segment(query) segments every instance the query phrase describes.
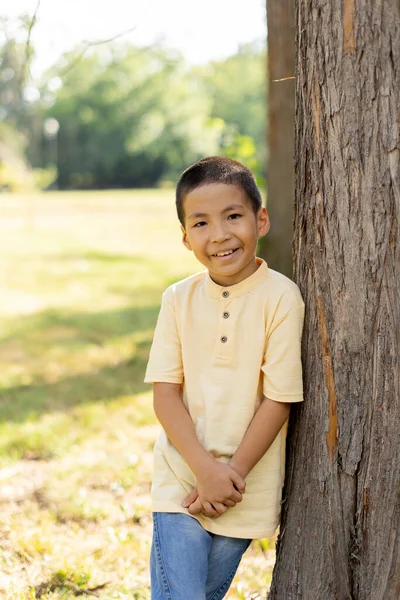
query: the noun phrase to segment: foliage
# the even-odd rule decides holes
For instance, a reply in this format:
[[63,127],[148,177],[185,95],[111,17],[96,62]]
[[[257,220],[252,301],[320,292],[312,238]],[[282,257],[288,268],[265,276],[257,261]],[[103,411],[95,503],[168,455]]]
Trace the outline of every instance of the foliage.
[[[57,170],[57,186],[61,188],[91,188],[168,186],[188,164],[206,155],[219,154],[231,156],[243,161],[256,173],[259,183],[263,186],[265,155],[264,123],[265,117],[265,52],[261,42],[242,46],[236,54],[220,61],[214,61],[202,67],[192,67],[176,52],[159,45],[140,47],[115,42],[104,46],[94,46],[83,56],[80,46],[64,55],[44,77],[42,83],[29,81],[29,66],[35,50],[19,42],[9,32],[0,47],[0,96],[3,102],[0,120],[15,132],[18,143],[17,161],[2,161],[0,187],[14,191],[29,189],[38,184],[43,187],[50,186]],[[29,18],[20,19],[27,38],[32,24]],[[46,127],[50,121],[58,126],[51,131]],[[6,140],[7,151],[15,147]],[[31,173],[31,165],[37,172]]]
[[24,150],[26,143],[22,134],[15,130],[13,126],[0,121],[0,191],[25,192],[47,188],[57,179],[57,171],[55,166],[41,169],[32,169],[24,155]]
[[0,88],[0,93],[2,109],[2,118],[15,125],[24,120],[24,110],[23,83],[21,80],[23,63],[24,63],[23,45],[11,38],[6,40],[0,50],[0,63],[1,67]]
[[206,154],[215,153],[218,147],[220,134],[219,122],[209,118],[210,102],[206,95],[198,93],[196,82],[189,72],[182,58],[158,47],[140,48],[126,46],[96,52],[82,58],[64,78],[63,83],[48,114],[57,119],[60,125],[59,138],[59,183],[61,187],[137,187],[148,186],[170,174],[174,175],[186,164]]
[[49,167],[40,169],[33,169],[34,189],[39,190],[44,190],[50,188],[53,183],[57,180],[57,169],[55,165],[50,165]]
[[33,177],[30,168],[25,159],[24,154],[25,139],[23,135],[15,130],[13,126],[4,122],[0,122],[0,190],[19,191],[29,190],[33,188]]
[[221,141],[221,153],[244,162],[251,169],[255,172],[261,185],[263,186],[265,166],[265,156],[266,84],[265,80],[266,62],[264,43],[259,41],[241,46],[238,52],[224,60],[212,62],[204,67],[195,69],[208,94],[212,99],[211,117],[223,119],[225,124]]
[[262,160],[263,149],[257,149],[252,137],[236,134],[229,145],[225,141],[224,154],[229,157],[239,161],[246,165],[252,172],[256,176],[257,182],[260,188],[264,188],[265,183],[264,170],[264,163]]
[[[0,19],[2,28],[5,33],[5,40],[0,49],[0,97],[1,101],[0,114],[0,189],[14,192],[29,191],[46,188],[54,182],[57,176],[56,170],[43,168],[32,169],[27,153],[28,146],[34,146],[34,134],[38,121],[41,128],[41,120],[34,105],[26,100],[30,90],[27,80],[27,73],[29,73],[29,65],[33,55],[33,50],[15,39],[8,30],[10,25],[4,17]],[[18,30],[28,31],[30,26],[30,19],[26,16],[21,16],[18,22]]]

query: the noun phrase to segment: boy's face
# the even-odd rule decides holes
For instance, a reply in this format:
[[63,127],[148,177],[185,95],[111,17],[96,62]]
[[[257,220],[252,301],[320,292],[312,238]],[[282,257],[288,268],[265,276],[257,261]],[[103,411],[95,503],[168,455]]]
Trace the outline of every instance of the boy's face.
[[185,226],[182,230],[184,244],[208,270],[211,277],[217,284],[226,287],[240,282],[256,271],[258,267],[255,256],[258,238],[263,236],[269,231],[269,220],[266,208],[260,208],[256,215],[243,189],[235,186],[219,183],[213,183],[196,188],[185,196],[184,201]]

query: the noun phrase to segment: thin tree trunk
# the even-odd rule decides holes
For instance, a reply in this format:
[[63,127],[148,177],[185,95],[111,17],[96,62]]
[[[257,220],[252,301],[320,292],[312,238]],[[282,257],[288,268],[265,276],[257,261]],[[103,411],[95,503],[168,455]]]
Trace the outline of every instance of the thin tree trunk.
[[268,157],[267,164],[267,205],[271,220],[271,229],[261,248],[261,253],[266,256],[269,266],[289,276],[292,276],[292,253],[294,186],[294,167],[293,163],[294,143],[295,90],[294,82],[295,40],[294,0],[267,0],[268,50],[268,115],[267,138]]
[[398,600],[400,596],[400,288],[400,20],[398,0],[297,0],[296,165],[295,222],[295,278],[307,303],[303,349],[305,377],[305,403],[293,410],[289,431],[288,454],[281,530],[270,600]]

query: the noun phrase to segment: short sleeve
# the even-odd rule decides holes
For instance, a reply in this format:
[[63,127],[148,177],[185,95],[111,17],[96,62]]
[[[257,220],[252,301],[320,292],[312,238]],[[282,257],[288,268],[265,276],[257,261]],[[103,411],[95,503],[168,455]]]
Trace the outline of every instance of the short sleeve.
[[263,378],[263,395],[272,400],[282,402],[299,402],[303,400],[301,352],[301,341],[304,317],[304,303],[289,310],[282,317],[278,317],[272,325],[267,337],[266,349],[262,366]]
[[167,383],[182,383],[183,379],[183,371],[181,347],[180,339],[175,314],[173,289],[169,287],[163,295],[162,302],[155,330],[144,381],[148,383],[162,382]]

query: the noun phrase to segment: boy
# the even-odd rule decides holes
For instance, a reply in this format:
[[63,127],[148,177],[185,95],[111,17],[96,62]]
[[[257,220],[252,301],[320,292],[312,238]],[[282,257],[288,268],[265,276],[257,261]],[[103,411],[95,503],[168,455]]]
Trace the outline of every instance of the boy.
[[169,287],[164,294],[146,374],[145,381],[153,384],[155,413],[163,428],[155,446],[152,494],[154,527],[151,560],[152,600],[219,600],[225,596],[244,552],[252,539],[273,535],[279,523],[285,436],[284,427],[289,415],[290,403],[302,401],[302,382],[300,346],[304,307],[298,288],[292,281],[272,270],[256,254],[257,240],[269,231],[269,219],[254,178],[248,169],[236,161],[223,157],[210,157],[199,161],[184,171],[177,184],[176,203],[184,244],[207,269]]

